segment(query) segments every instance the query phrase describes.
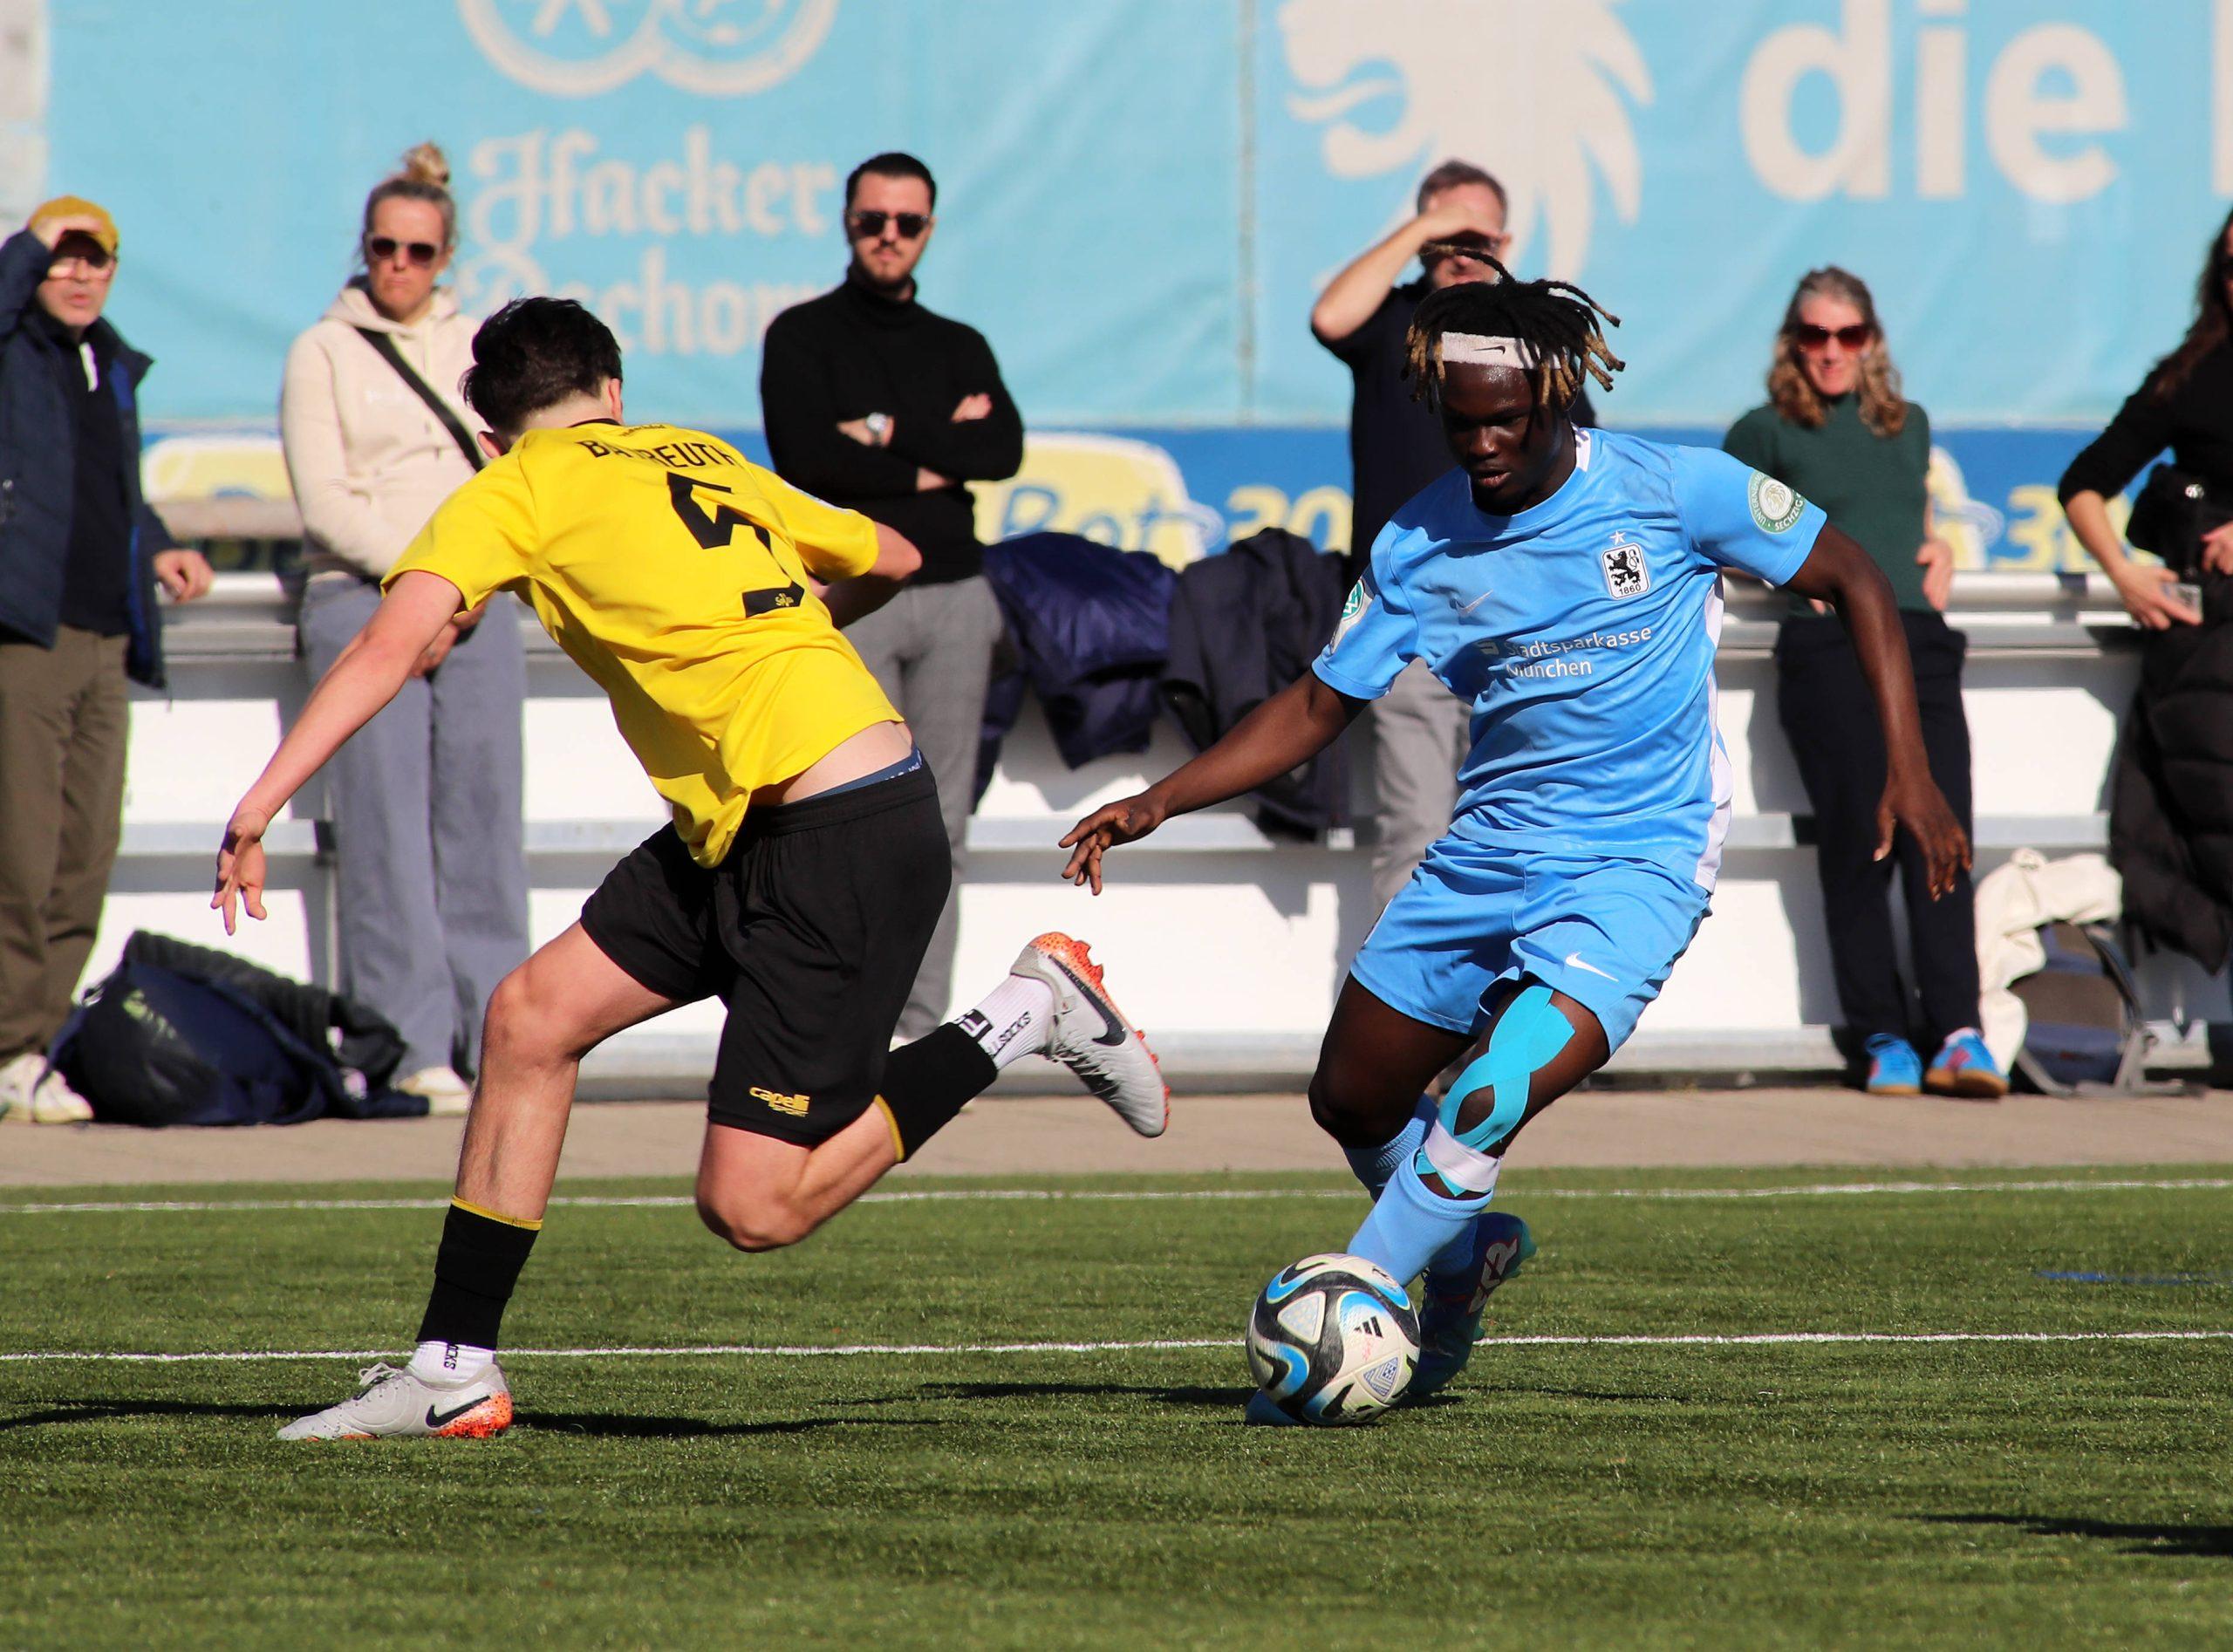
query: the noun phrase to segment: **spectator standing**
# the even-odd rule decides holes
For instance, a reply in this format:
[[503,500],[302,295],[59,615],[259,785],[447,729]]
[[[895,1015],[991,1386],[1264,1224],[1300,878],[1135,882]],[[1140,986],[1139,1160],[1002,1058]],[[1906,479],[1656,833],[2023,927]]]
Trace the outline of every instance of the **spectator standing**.
[[[1869,1058],[1866,1088],[1875,1095],[1940,1094],[1995,1100],[2008,1088],[1977,1029],[1979,988],[1971,879],[1963,866],[1950,893],[1934,900],[1920,846],[1902,832],[1888,857],[1877,807],[1886,782],[1886,750],[1871,694],[1841,620],[1814,604],[1796,604],[1781,625],[1776,648],[1779,713],[1816,820],[1818,870],[1837,989],[1847,1027]],[[1743,415],[1726,433],[1724,450],[1814,503],[1867,551],[1893,587],[1914,668],[1929,769],[1967,835],[1971,821],[1970,744],[1961,692],[1966,639],[1943,619],[1952,577],[1952,550],[1931,533],[1926,482],[1931,445],[1925,410],[1905,399],[1868,288],[1850,272],[1830,266],[1811,271],[1799,283],[1778,333],[1766,404]],[[1907,908],[1915,992],[1902,987],[1887,897],[1896,864]],[[1913,1040],[1918,998],[1925,1048],[1936,1048],[1927,1070]]]
[[[522,828],[523,654],[515,614],[505,599],[491,618],[477,609],[460,614],[424,656],[402,693],[329,765],[327,797],[336,859],[340,989],[387,1015],[406,1041],[398,1088],[426,1096],[434,1112],[462,1112],[488,994],[529,952],[527,884]],[[308,571],[297,632],[312,681],[323,678],[380,604],[379,582],[437,507],[478,468],[477,420],[459,398],[458,381],[470,364],[474,325],[438,282],[455,249],[455,210],[440,150],[422,143],[366,199],[359,248],[364,267],[288,353],[280,418],[290,477],[304,520]]]
[[[1349,367],[1354,381],[1349,441],[1353,471],[1349,582],[1361,578],[1377,533],[1398,508],[1452,466],[1439,416],[1404,376],[1407,331],[1420,300],[1433,290],[1495,277],[1489,264],[1465,256],[1470,247],[1499,257],[1508,243],[1506,191],[1492,175],[1472,163],[1451,159],[1427,174],[1417,188],[1416,215],[1338,272],[1314,305],[1310,324],[1315,338]],[[1385,906],[1450,822],[1457,795],[1456,775],[1471,745],[1467,704],[1449,693],[1424,665],[1414,663],[1371,709],[1374,842],[1372,885],[1376,909]],[[1596,422],[1587,394],[1578,393],[1567,415],[1580,427]],[[1421,261],[1421,276],[1400,285],[1398,279],[1415,257]]]
[[897,1029],[901,1039],[920,1038],[946,1017],[957,928],[957,901],[992,655],[1002,623],[983,567],[969,482],[1007,479],[1021,466],[1023,425],[982,335],[920,304],[915,275],[935,228],[936,185],[927,167],[912,155],[887,152],[864,161],[847,178],[844,222],[852,259],[838,287],[776,317],[765,338],[761,389],[764,424],[775,471],[793,485],[893,528],[918,546],[923,564],[912,582],[881,609],[853,623],[844,632],[906,721],[936,778],[957,878]]
[[[2200,624],[2203,616],[2173,592],[2173,584],[2191,575],[2165,563],[2134,562],[2107,513],[2107,500],[2122,492],[2150,460],[2168,448],[2177,467],[2202,483],[2212,505],[2233,512],[2233,215],[2230,215],[2210,242],[2197,285],[2195,317],[2178,347],[2154,365],[2105,430],[2073,461],[2059,481],[2059,495],[2074,535],[2107,575],[2136,623],[2152,631]],[[2199,544],[2195,569],[2233,576],[2233,523],[2209,531]]]
[[27,226],[0,244],[0,1118],[31,1123],[90,1118],[92,1109],[45,1062],[94,942],[120,834],[128,729],[128,679],[163,686],[157,586],[182,601],[207,592],[212,571],[200,553],[178,548],[140,492],[138,392],[152,358],[130,347],[103,314],[117,272],[120,237],[112,215],[92,201],[65,195],[38,207]]
[[[2124,915],[2154,939],[2187,952],[2213,972],[2223,968],[2233,942],[2233,650],[2228,595],[2233,568],[2233,215],[2210,237],[2197,283],[2195,317],[2180,345],[2156,364],[2103,432],[2073,460],[2058,488],[2073,531],[2108,576],[2143,635],[2141,681],[2119,747],[2111,785],[2110,857],[2122,877]],[[2154,550],[2162,562],[2135,562],[2108,515],[2108,502],[2166,447],[2176,474],[2165,479],[2178,506],[2160,512]],[[2151,480],[2141,498],[2162,499],[2161,484]]]

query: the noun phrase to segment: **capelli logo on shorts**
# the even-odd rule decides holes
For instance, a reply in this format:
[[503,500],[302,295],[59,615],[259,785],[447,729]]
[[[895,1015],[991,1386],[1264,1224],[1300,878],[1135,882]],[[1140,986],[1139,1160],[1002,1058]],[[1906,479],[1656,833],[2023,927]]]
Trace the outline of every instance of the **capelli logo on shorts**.
[[764,1102],[775,1111],[794,1117],[803,1117],[808,1110],[810,1097],[805,1094],[785,1094],[755,1086],[748,1091],[751,1096]]

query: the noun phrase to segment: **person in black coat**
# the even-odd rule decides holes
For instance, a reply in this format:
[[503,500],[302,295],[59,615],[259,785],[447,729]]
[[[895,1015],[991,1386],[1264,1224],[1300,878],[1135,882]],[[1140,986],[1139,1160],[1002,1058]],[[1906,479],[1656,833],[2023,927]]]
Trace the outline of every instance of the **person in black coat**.
[[177,549],[140,493],[137,386],[151,364],[101,317],[117,269],[119,237],[113,218],[92,202],[65,195],[38,207],[27,227],[0,244],[0,1120],[43,1123],[84,1119],[92,1110],[46,1064],[45,1047],[60,1027],[93,943],[120,834],[128,723],[126,678],[162,686],[157,584],[181,600],[207,591],[212,573],[199,552]]
[[[2210,238],[2196,290],[2195,316],[2180,345],[2154,365],[2105,430],[2071,462],[2058,489],[2073,532],[2107,574],[2144,636],[2141,683],[2118,752],[2111,790],[2111,858],[2123,877],[2126,913],[2150,935],[2216,969],[2224,966],[2233,938],[2233,626],[2220,623],[2233,608],[2233,520],[2196,536],[2190,544],[2161,546],[2166,562],[2135,562],[2109,516],[2107,504],[2167,447],[2175,466],[2204,489],[2207,501],[2233,515],[2233,214]],[[2179,585],[2191,580],[2203,593],[2199,605]]]

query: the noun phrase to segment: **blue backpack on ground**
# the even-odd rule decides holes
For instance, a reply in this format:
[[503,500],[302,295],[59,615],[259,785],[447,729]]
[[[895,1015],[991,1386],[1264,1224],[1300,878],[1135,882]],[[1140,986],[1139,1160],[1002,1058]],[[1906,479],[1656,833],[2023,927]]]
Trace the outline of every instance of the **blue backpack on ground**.
[[2059,1096],[2154,1094],[2143,1074],[2152,1043],[2128,965],[2107,929],[2059,921],[2040,925],[2037,932],[2046,958],[2043,967],[2011,983],[2010,990],[2025,1004],[2028,1018],[2025,1039],[2014,1062],[2017,1071],[2044,1094]]
[[[334,1027],[342,1027],[341,1007],[350,1012],[350,1027],[361,1028],[366,1014],[360,1007],[231,958],[156,936],[133,935],[117,968],[86,995],[54,1043],[50,1060],[103,1121],[151,1126],[295,1123],[329,1115],[356,1117],[423,1116],[426,1102],[385,1088],[395,1062],[372,1074],[346,1067],[325,1038],[315,1043],[290,1022],[313,998],[334,1007]],[[401,1039],[385,1027],[399,1055]]]

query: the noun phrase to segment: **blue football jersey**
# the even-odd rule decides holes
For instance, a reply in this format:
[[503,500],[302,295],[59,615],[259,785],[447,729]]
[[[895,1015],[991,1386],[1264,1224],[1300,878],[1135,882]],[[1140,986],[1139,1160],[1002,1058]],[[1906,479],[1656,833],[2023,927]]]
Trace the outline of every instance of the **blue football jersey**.
[[1718,452],[1583,429],[1574,473],[1551,498],[1513,516],[1489,516],[1473,503],[1468,475],[1456,468],[1411,499],[1377,536],[1367,569],[1315,670],[1327,684],[1351,698],[1379,699],[1410,660],[1420,660],[1472,707],[1471,739],[1452,832],[1492,846],[1610,855],[1646,859],[1712,888],[1732,795],[1730,764],[1716,724],[1713,663],[1721,621],[1720,568],[1732,567],[1780,585],[1798,573],[1827,517],[1787,487]]

